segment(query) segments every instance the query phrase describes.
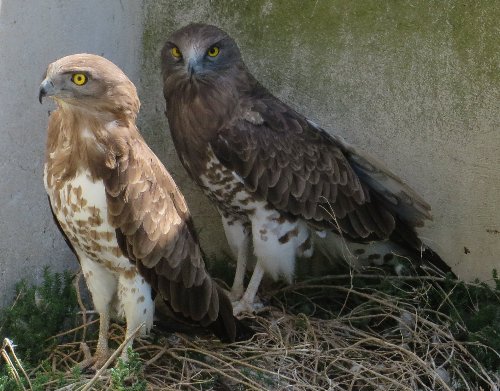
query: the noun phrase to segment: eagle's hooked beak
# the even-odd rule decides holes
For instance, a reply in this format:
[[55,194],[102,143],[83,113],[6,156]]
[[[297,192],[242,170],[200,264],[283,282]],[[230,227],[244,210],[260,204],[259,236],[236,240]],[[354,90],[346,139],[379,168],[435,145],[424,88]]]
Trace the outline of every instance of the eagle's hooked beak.
[[41,84],[39,90],[39,102],[42,103],[44,97],[47,96],[53,96],[55,92],[55,90],[53,82],[49,79],[45,79]]
[[201,67],[199,61],[196,59],[192,58],[188,60],[187,68],[188,74],[190,79],[192,79],[193,75],[200,71],[201,69]]

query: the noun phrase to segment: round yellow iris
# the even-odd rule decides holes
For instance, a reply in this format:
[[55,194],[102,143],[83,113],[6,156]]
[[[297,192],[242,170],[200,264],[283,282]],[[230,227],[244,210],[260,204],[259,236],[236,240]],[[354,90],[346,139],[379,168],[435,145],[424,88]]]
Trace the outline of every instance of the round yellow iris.
[[87,81],[87,77],[85,74],[81,73],[76,73],[74,74],[73,74],[71,79],[73,83],[79,86],[80,86],[84,85]]
[[216,46],[212,46],[212,47],[208,49],[207,54],[207,55],[211,57],[215,57],[220,53],[220,49]]
[[182,55],[181,51],[176,47],[174,47],[176,46],[172,47],[171,52],[172,56],[176,58],[180,58]]

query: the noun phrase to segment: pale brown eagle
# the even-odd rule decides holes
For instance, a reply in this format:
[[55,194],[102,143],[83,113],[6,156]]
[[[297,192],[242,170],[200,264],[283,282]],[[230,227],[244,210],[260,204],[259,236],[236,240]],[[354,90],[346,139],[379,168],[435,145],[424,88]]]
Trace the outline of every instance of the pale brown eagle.
[[44,180],[55,221],[79,260],[96,309],[100,316],[98,345],[92,363],[97,367],[101,366],[109,356],[108,343],[108,329],[111,315],[126,319],[127,336],[142,324],[141,333],[146,334],[152,327],[154,311],[152,292],[161,296],[173,311],[188,319],[211,326],[219,337],[234,341],[236,328],[231,303],[225,294],[211,278],[207,272],[186,202],[166,169],[141,137],[135,123],[140,104],[135,86],[117,66],[100,56],[88,54],[77,54],[62,58],[49,65],[39,91],[40,103],[45,96],[53,97],[58,107],[49,117]]
[[[422,263],[431,262],[445,270],[450,270],[435,252],[422,244],[414,229],[431,218],[430,207],[420,196],[374,159],[368,157],[335,135],[331,135],[275,97],[252,76],[243,62],[238,46],[233,39],[217,27],[201,24],[191,24],[173,33],[164,46],[161,56],[166,112],[173,140],[182,164],[191,176],[216,205],[221,215],[227,239],[237,259],[236,273],[231,293],[232,300],[242,299],[235,305],[234,312],[250,310],[258,287],[265,272],[275,278],[280,276],[291,281],[297,256],[311,256],[313,249],[312,235],[326,238],[333,244],[333,255],[343,256],[350,251],[355,257],[381,264],[398,254]],[[251,242],[258,261],[243,297],[243,279]],[[342,247],[347,242],[349,251]]]

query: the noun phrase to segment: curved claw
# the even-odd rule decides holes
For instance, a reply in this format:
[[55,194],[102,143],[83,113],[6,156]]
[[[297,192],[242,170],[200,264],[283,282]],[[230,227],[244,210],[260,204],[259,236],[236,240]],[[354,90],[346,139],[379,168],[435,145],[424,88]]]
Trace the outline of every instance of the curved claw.
[[106,350],[96,350],[94,356],[91,355],[89,347],[85,342],[80,343],[80,348],[83,352],[84,358],[78,365],[81,370],[90,369],[93,371],[97,371],[104,365],[111,355],[112,351],[108,349]]
[[265,306],[256,298],[253,302],[246,301],[244,296],[241,300],[233,302],[233,315],[237,317],[244,314],[245,313],[250,313],[250,314],[254,313]]

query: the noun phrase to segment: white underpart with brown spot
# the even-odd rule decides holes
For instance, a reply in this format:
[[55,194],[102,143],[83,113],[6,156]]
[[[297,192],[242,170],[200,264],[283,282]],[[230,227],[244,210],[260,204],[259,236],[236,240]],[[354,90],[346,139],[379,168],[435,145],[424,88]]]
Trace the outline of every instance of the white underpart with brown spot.
[[[293,279],[297,257],[310,257],[314,251],[312,236],[316,237],[325,253],[329,258],[345,260],[356,268],[372,265],[380,266],[393,261],[396,256],[405,257],[405,252],[393,243],[380,241],[373,243],[349,243],[342,237],[332,232],[314,230],[304,220],[291,218],[281,213],[246,190],[243,179],[222,165],[210,150],[205,175],[200,176],[201,183],[207,196],[216,203],[221,215],[226,236],[230,247],[237,260],[237,265],[233,285],[229,295],[232,300],[235,315],[244,311],[252,311],[255,297],[262,278],[265,272],[275,279],[280,277],[291,283]],[[251,239],[257,260],[252,277],[245,292],[243,282],[250,250],[250,239]],[[394,268],[397,274],[402,273],[400,263],[394,262]]]
[[107,336],[110,316],[113,315],[120,319],[125,319],[127,326],[126,337],[144,322],[139,334],[143,335],[149,332],[153,324],[154,306],[151,294],[151,287],[137,271],[135,266],[122,253],[117,242],[115,230],[108,222],[107,213],[107,204],[104,184],[101,180],[93,181],[89,173],[80,171],[72,179],[65,181],[64,185],[48,187],[48,183],[58,184],[58,177],[47,181],[47,167],[44,169],[44,182],[53,210],[63,230],[77,253],[87,285],[91,293],[95,308],[100,316],[100,329],[97,354],[107,354]]
[[[234,314],[244,311],[252,311],[255,297],[262,278],[265,273],[276,279],[281,277],[290,283],[293,279],[297,256],[310,257],[313,251],[310,239],[310,230],[306,223],[298,219],[292,220],[269,206],[266,202],[257,199],[245,189],[242,179],[235,173],[228,170],[211,153],[211,159],[206,166],[210,176],[204,175],[200,177],[203,186],[206,193],[217,205],[222,218],[226,236],[231,249],[237,260],[237,267],[234,281],[230,296],[233,301],[242,299],[234,304]],[[250,282],[243,296],[243,280],[249,253],[249,237],[252,241],[257,262]]]

